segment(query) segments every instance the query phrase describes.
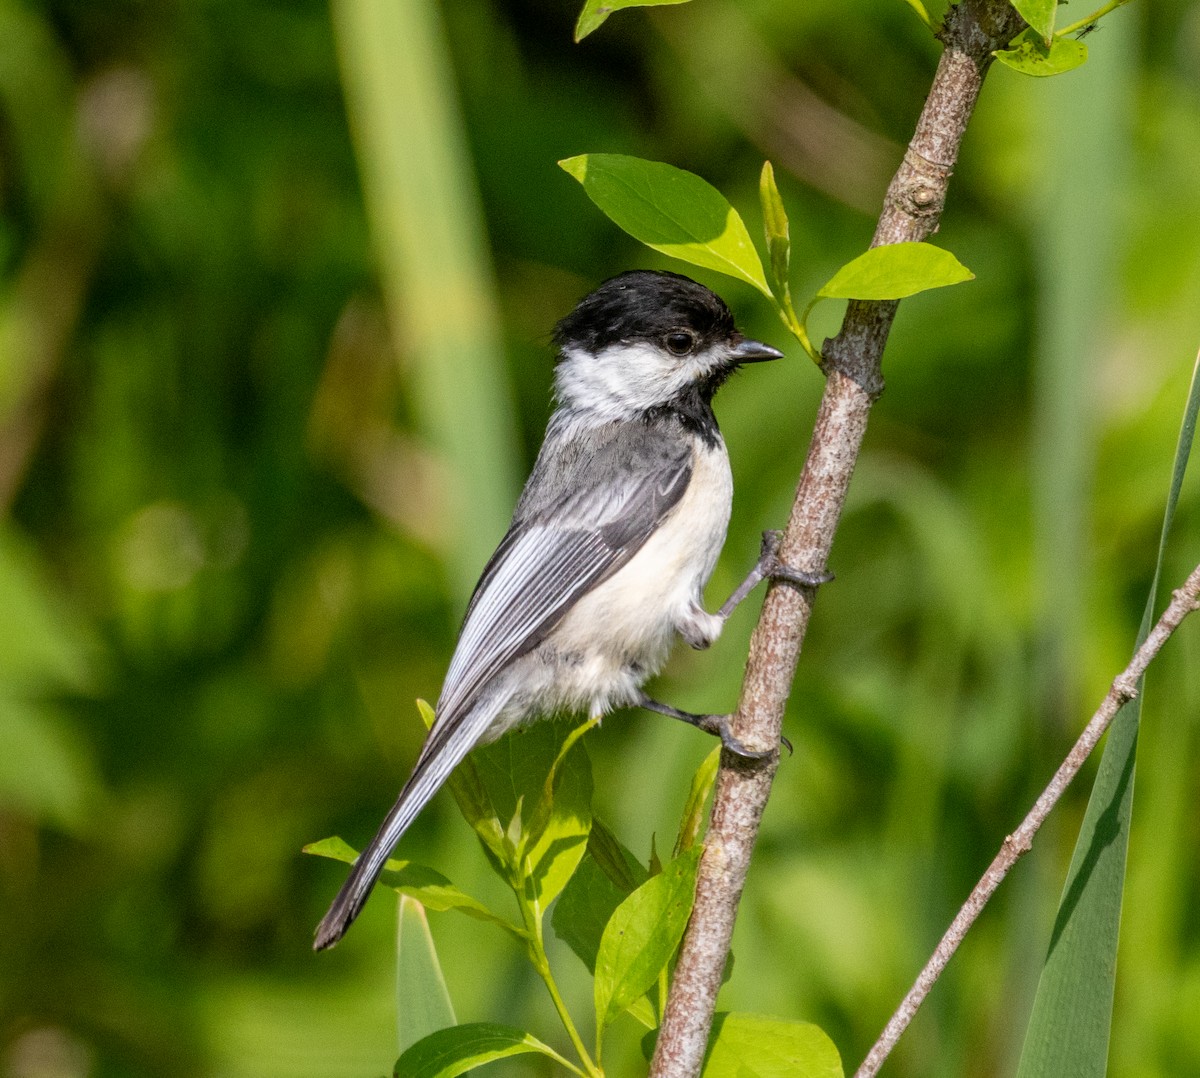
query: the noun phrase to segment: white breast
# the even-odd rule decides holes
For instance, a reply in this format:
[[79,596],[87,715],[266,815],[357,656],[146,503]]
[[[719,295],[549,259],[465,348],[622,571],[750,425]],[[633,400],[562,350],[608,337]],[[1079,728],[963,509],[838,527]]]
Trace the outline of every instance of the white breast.
[[732,478],[724,443],[711,448],[698,443],[693,459],[693,475],[682,498],[629,563],[575,605],[543,645],[570,663],[556,663],[555,690],[558,706],[602,714],[613,706],[631,702],[642,682],[662,668],[678,627],[690,619],[712,572],[726,536],[732,504]]

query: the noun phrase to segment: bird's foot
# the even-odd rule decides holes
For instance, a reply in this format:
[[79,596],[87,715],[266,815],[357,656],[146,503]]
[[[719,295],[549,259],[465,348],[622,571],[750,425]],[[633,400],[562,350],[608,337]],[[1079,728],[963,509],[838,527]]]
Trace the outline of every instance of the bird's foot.
[[[639,702],[642,707],[690,724],[711,735],[719,738],[724,749],[743,760],[750,761],[758,761],[770,757],[777,749],[752,750],[733,734],[731,724],[732,716],[728,714],[698,714],[686,712],[643,696]],[[781,735],[780,742],[790,754],[794,751],[789,740]]]
[[779,551],[783,537],[783,532],[778,530],[768,530],[763,532],[758,568],[764,578],[792,584],[799,587],[816,588],[835,579],[834,574],[827,571],[813,572],[796,569],[786,565],[779,558]]

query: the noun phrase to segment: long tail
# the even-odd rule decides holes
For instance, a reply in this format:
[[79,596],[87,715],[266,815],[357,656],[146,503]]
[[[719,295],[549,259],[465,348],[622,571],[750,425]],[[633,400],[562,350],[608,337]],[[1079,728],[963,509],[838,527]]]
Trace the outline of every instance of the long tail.
[[313,950],[319,951],[331,947],[338,942],[361,911],[394,846],[454,769],[474,746],[503,706],[503,698],[480,701],[464,715],[445,718],[435,724],[422,750],[414,769],[377,833],[355,862],[347,879],[316,930]]

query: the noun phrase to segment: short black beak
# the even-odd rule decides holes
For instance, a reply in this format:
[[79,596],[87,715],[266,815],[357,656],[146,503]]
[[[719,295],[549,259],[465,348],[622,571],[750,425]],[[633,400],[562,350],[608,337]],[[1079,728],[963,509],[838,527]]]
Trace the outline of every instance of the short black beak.
[[768,361],[783,358],[783,353],[776,349],[760,341],[749,339],[741,339],[731,350],[731,358],[738,364]]

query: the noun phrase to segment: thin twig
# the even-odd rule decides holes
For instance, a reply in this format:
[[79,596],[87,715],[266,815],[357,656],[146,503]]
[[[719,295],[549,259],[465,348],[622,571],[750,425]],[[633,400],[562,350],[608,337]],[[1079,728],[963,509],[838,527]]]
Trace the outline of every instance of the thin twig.
[[1182,587],[1174,592],[1169,606],[1123,672],[1113,681],[1112,687],[1060,767],[1017,829],[1004,840],[1000,850],[960,910],[916,980],[858,1070],[854,1078],[872,1078],[886,1059],[977,917],[1012,867],[1031,847],[1034,836],[1123,706],[1138,695],[1140,680],[1152,659],[1187,615],[1200,608],[1200,566],[1196,567]]
[[[683,942],[650,1072],[651,1078],[694,1078],[700,1071],[748,865],[777,764],[777,754],[757,766],[745,766],[725,752],[719,774],[691,920]],[[865,431],[870,408],[884,386],[880,362],[898,303],[851,301],[839,336],[825,343],[822,366],[828,378],[780,554],[782,561],[801,570],[820,571],[825,566]],[[913,138],[889,189],[871,246],[924,239],[937,230],[952,169],[994,50],[1003,48],[1025,25],[1008,0],[965,0],[949,10],[940,38],[946,46]],[[769,589],[751,647],[734,731],[751,748],[779,745],[784,710],[812,607],[813,591],[777,585]]]

